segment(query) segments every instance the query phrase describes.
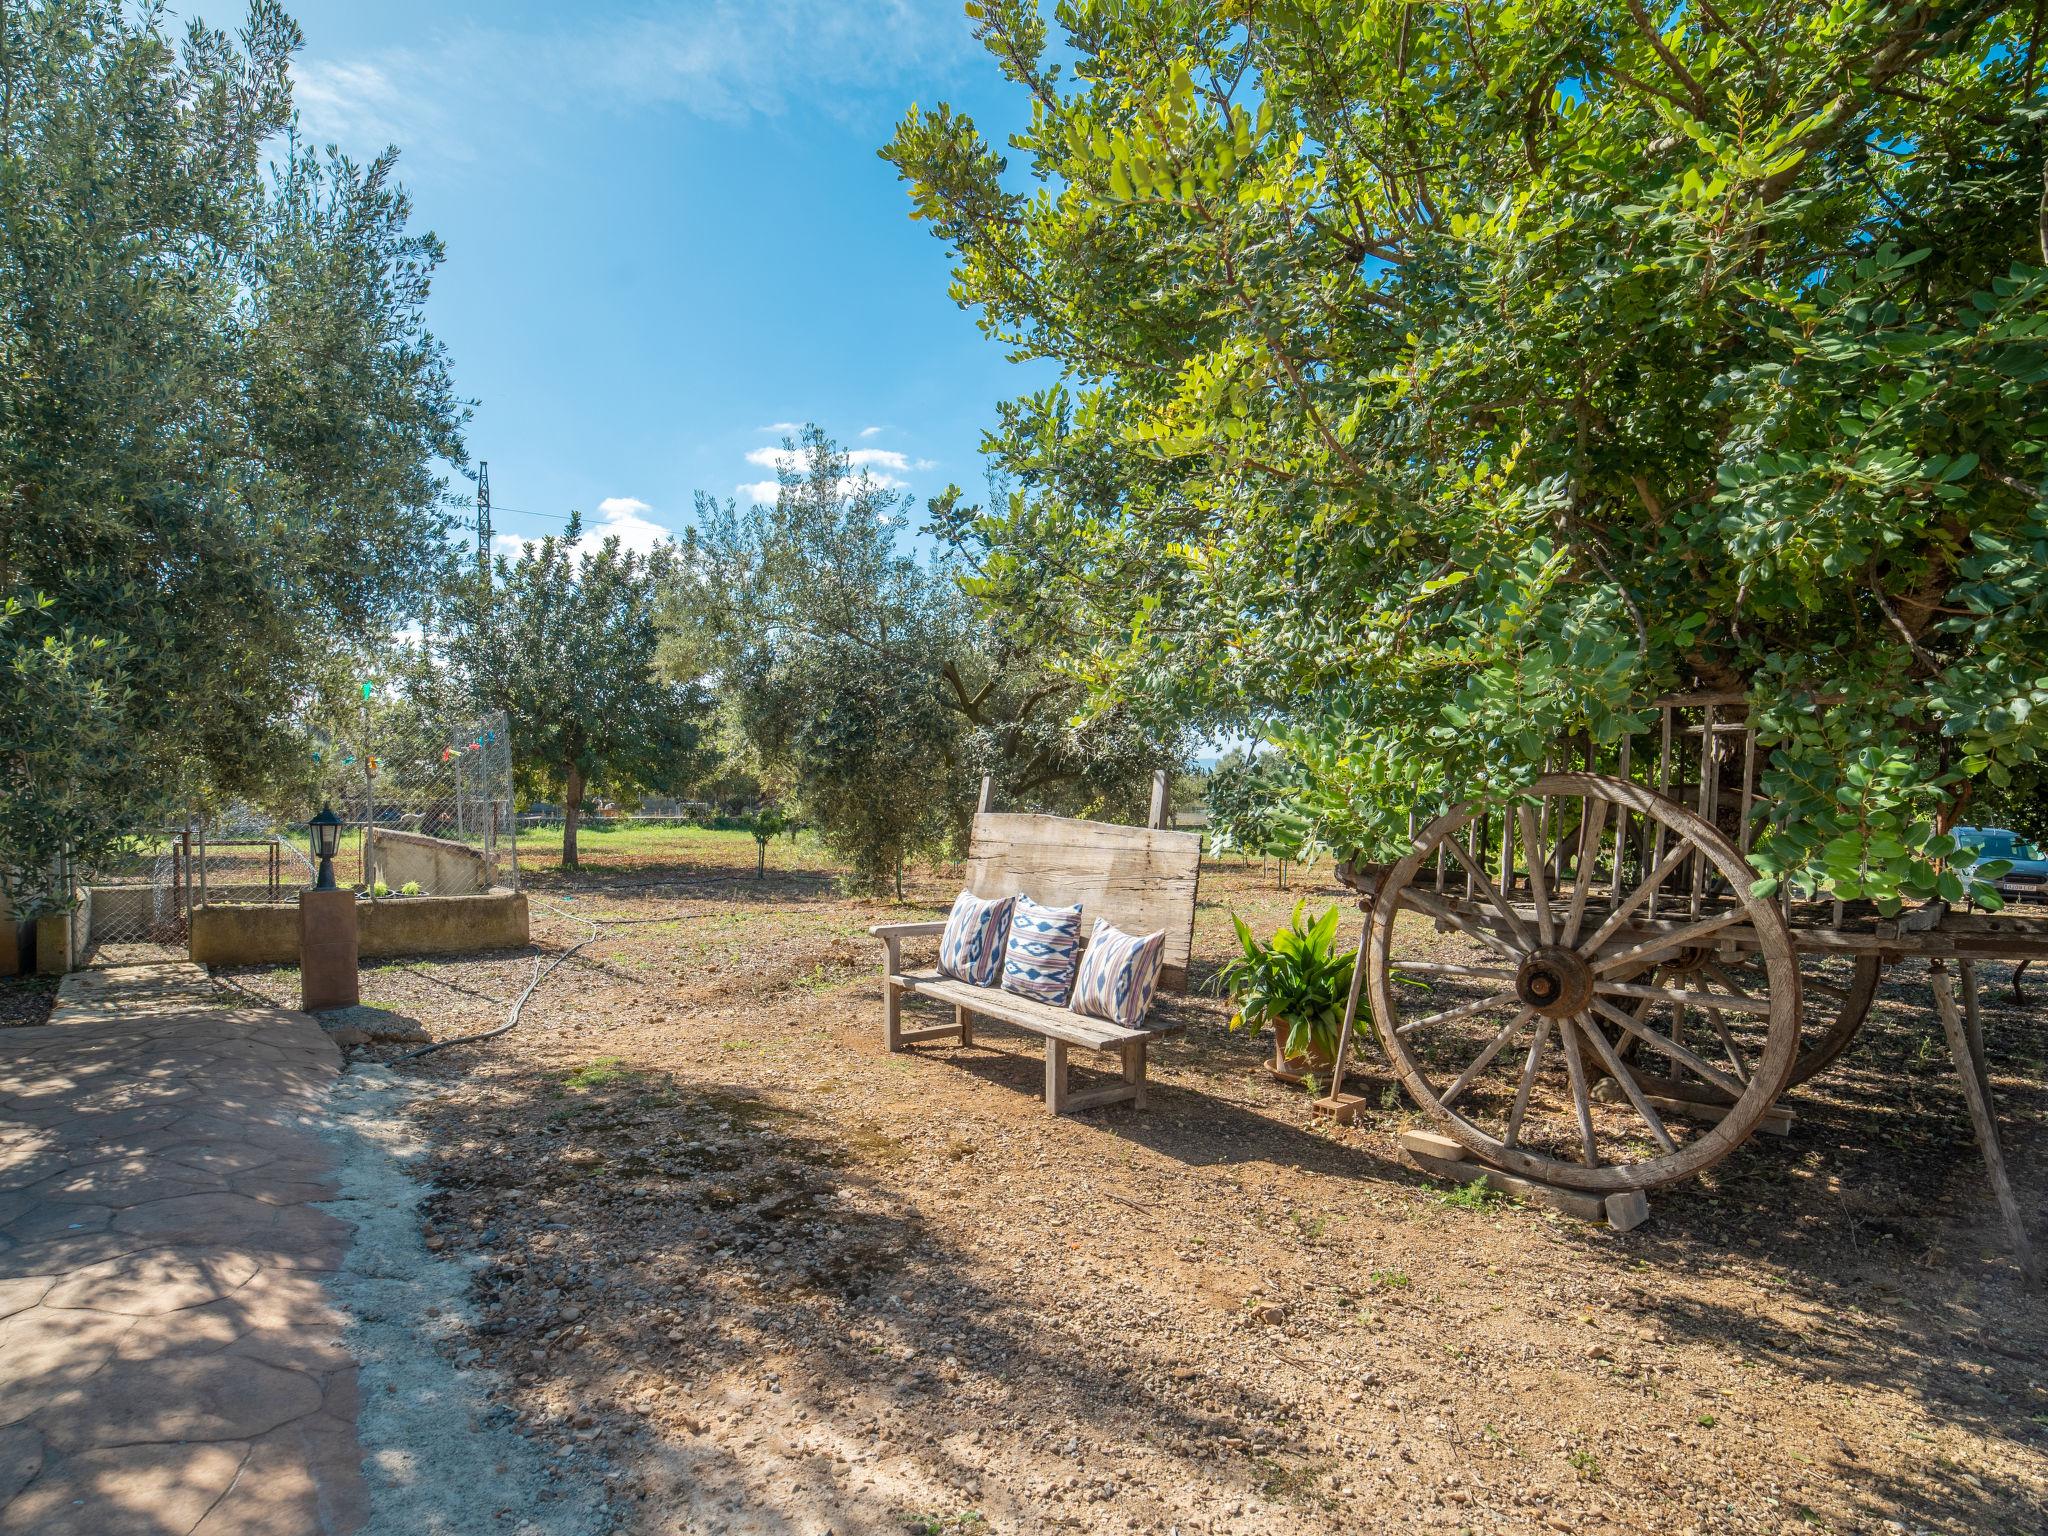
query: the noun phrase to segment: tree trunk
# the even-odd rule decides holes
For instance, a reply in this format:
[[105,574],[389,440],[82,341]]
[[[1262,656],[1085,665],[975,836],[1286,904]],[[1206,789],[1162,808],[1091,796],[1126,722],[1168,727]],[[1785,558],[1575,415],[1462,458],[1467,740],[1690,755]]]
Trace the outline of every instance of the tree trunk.
[[903,859],[899,856],[895,863],[895,892],[897,900],[901,901],[904,897],[903,876]]
[[757,880],[765,878],[765,857],[769,841],[769,837],[757,837],[757,865],[756,876]]
[[567,770],[564,806],[564,828],[561,863],[565,870],[580,870],[577,839],[580,816],[586,785],[583,772],[572,763]]

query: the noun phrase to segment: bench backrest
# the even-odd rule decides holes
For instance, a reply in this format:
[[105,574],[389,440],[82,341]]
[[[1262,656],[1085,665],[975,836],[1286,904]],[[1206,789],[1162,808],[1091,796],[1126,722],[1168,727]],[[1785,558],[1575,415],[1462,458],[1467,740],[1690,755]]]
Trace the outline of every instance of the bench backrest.
[[983,899],[1022,893],[1045,905],[1082,905],[1084,940],[1099,916],[1129,934],[1165,931],[1161,986],[1185,992],[1191,952],[1201,845],[1200,834],[1124,826],[1045,815],[981,812],[973,819],[967,873],[969,890]]

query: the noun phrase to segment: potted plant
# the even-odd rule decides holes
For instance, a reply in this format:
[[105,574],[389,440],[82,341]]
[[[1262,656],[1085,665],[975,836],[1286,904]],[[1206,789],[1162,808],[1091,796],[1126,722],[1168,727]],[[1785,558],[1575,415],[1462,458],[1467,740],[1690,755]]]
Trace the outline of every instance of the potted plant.
[[1336,952],[1336,937],[1341,908],[1333,906],[1311,924],[1304,925],[1305,900],[1297,903],[1289,924],[1262,943],[1236,914],[1231,917],[1244,953],[1226,964],[1217,979],[1238,1007],[1230,1022],[1231,1029],[1273,1027],[1274,1037],[1273,1073],[1285,1081],[1303,1083],[1311,1072],[1333,1064],[1357,951]]

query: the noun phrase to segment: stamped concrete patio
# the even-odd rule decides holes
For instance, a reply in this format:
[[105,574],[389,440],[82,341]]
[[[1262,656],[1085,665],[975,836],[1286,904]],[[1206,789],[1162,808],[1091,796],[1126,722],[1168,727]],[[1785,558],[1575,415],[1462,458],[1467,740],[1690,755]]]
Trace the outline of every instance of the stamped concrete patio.
[[344,1263],[351,1228],[313,1205],[332,1196],[332,1156],[315,1128],[320,1101],[342,1065],[337,1049],[304,1014],[222,1004],[196,965],[123,967],[74,977],[46,1026],[0,1031],[0,1532],[60,1536],[291,1536],[356,1531],[367,1516],[358,1432],[357,1373],[321,1278]]

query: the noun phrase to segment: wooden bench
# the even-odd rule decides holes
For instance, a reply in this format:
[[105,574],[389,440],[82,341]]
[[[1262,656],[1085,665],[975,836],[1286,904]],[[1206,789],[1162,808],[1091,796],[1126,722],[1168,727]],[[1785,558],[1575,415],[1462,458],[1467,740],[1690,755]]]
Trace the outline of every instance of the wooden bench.
[[[1022,893],[1047,906],[1082,905],[1083,949],[1098,917],[1133,935],[1165,931],[1160,989],[1184,992],[1190,955],[1201,844],[1197,834],[1045,816],[982,812],[973,819],[966,889],[985,899]],[[1018,1027],[1046,1040],[1045,1102],[1055,1115],[1119,1101],[1144,1106],[1148,1045],[1153,1039],[1179,1031],[1178,1022],[1128,1028],[994,988],[973,986],[930,969],[904,970],[903,941],[941,936],[944,920],[875,925],[869,931],[884,943],[885,1043],[890,1052],[941,1039],[972,1046],[976,1019]],[[1119,1055],[1122,1081],[1115,1086],[1076,1093],[1068,1088],[1068,1055],[1073,1046]],[[953,1024],[904,1029],[901,1003],[907,993],[949,1003],[955,1011]]]

